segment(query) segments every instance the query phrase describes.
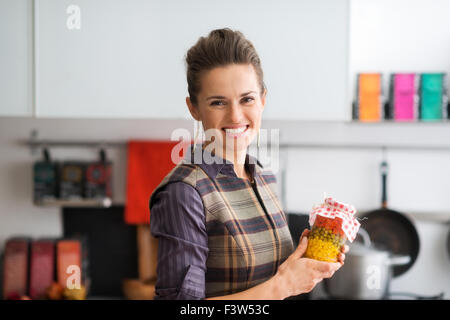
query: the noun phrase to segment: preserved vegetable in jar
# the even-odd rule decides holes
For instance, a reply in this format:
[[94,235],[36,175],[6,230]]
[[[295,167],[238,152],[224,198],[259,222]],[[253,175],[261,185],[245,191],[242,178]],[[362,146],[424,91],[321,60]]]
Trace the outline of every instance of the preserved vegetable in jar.
[[359,228],[360,224],[354,216],[357,213],[354,207],[334,200],[330,197],[327,197],[323,204],[314,207],[310,214],[309,222],[312,227],[311,231],[308,237],[308,245],[304,257],[329,262],[337,262],[342,246],[344,246],[347,240],[353,241]]

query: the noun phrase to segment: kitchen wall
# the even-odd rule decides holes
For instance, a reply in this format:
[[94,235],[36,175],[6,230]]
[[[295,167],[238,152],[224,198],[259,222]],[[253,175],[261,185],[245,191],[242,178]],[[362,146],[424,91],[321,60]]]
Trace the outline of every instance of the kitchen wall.
[[[173,130],[180,127],[193,131],[193,122],[184,120],[101,120],[0,118],[0,248],[3,249],[5,239],[13,235],[24,234],[35,237],[44,236],[58,236],[62,234],[61,213],[58,208],[32,206],[32,162],[40,158],[40,153],[33,155],[24,142],[28,140],[31,130],[36,129],[41,139],[125,141],[129,139],[169,139]],[[413,218],[418,230],[421,242],[420,254],[414,266],[405,274],[395,279],[392,284],[393,290],[421,294],[434,294],[444,291],[446,298],[450,298],[450,258],[447,254],[445,244],[448,227],[438,221],[450,220],[450,205],[447,200],[450,187],[450,151],[398,150],[388,148],[385,154],[391,168],[388,183],[389,205],[395,209],[409,213],[414,213]],[[308,212],[312,205],[322,200],[323,192],[355,205],[360,211],[376,208],[380,205],[380,180],[378,168],[383,153],[378,149],[304,148],[281,150],[281,164],[288,174],[284,182],[286,193],[281,196],[282,174],[278,172],[280,196],[286,199],[285,210],[291,212]],[[405,145],[450,145],[450,127],[446,124],[376,124],[366,125],[351,123],[320,123],[285,121],[264,121],[263,128],[280,129],[281,143],[351,145],[363,142],[368,144]],[[116,204],[125,202],[126,163],[126,148],[109,148],[106,153],[114,163],[114,187]],[[60,160],[72,158],[81,159],[96,159],[98,150],[77,148],[65,149],[56,148],[50,150],[53,158]]]

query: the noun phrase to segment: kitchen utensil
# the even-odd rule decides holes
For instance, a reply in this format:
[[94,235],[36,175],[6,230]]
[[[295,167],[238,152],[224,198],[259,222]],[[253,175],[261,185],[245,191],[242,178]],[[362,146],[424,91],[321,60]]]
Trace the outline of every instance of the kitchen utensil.
[[100,161],[88,164],[86,170],[85,175],[85,183],[86,181],[85,190],[85,196],[90,199],[97,198],[106,198],[104,197],[112,198],[112,181],[111,177],[112,173],[112,163],[106,160],[106,153],[102,148],[100,151]]
[[365,213],[360,217],[364,220],[364,229],[368,232],[375,247],[399,255],[407,255],[411,258],[409,264],[396,265],[393,269],[393,276],[396,277],[404,273],[410,269],[416,260],[419,253],[420,243],[419,237],[416,229],[412,221],[406,216],[399,212],[387,208],[387,188],[386,188],[388,169],[388,165],[386,161],[382,161],[380,168],[382,179],[382,205],[381,209],[376,210]]
[[142,281],[138,279],[124,279],[123,282],[123,291],[126,298],[130,300],[152,300],[155,294],[155,286],[156,280],[150,281]]
[[406,255],[391,255],[388,251],[378,249],[372,246],[368,235],[361,227],[358,233],[363,235],[363,244],[355,241],[350,247],[350,251],[346,255],[345,265],[330,278],[324,280],[325,289],[331,298],[344,299],[381,299],[388,296],[390,282],[392,275],[392,267],[409,263],[410,257]]
[[60,197],[63,199],[71,199],[78,200],[84,197],[84,193],[85,163],[76,161],[71,161],[63,163],[61,170],[60,191]]
[[47,149],[43,149],[43,154],[44,160],[42,161],[35,162],[33,166],[33,190],[34,202],[38,203],[44,200],[53,200],[59,197],[58,192],[59,194],[58,185],[58,172],[57,163],[51,161],[49,153]]

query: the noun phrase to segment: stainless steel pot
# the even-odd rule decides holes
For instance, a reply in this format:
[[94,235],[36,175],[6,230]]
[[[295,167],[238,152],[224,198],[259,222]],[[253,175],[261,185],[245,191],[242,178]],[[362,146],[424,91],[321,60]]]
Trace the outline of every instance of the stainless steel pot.
[[324,280],[324,286],[330,298],[343,299],[384,299],[388,294],[390,281],[392,277],[392,266],[408,264],[411,257],[402,255],[392,255],[387,251],[377,249],[372,246],[369,235],[364,229],[360,228],[359,233],[364,241],[363,244],[356,242],[350,245],[350,250],[346,255],[345,264],[330,278]]

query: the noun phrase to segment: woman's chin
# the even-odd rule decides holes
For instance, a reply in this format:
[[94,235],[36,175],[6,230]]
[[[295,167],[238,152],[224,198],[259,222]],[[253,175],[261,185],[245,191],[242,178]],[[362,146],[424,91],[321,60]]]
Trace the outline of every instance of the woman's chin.
[[226,151],[246,152],[247,149],[250,143],[250,140],[247,138],[249,137],[244,137],[240,138],[237,138],[232,141],[232,142],[227,144],[225,141],[225,144],[224,149],[228,150]]

